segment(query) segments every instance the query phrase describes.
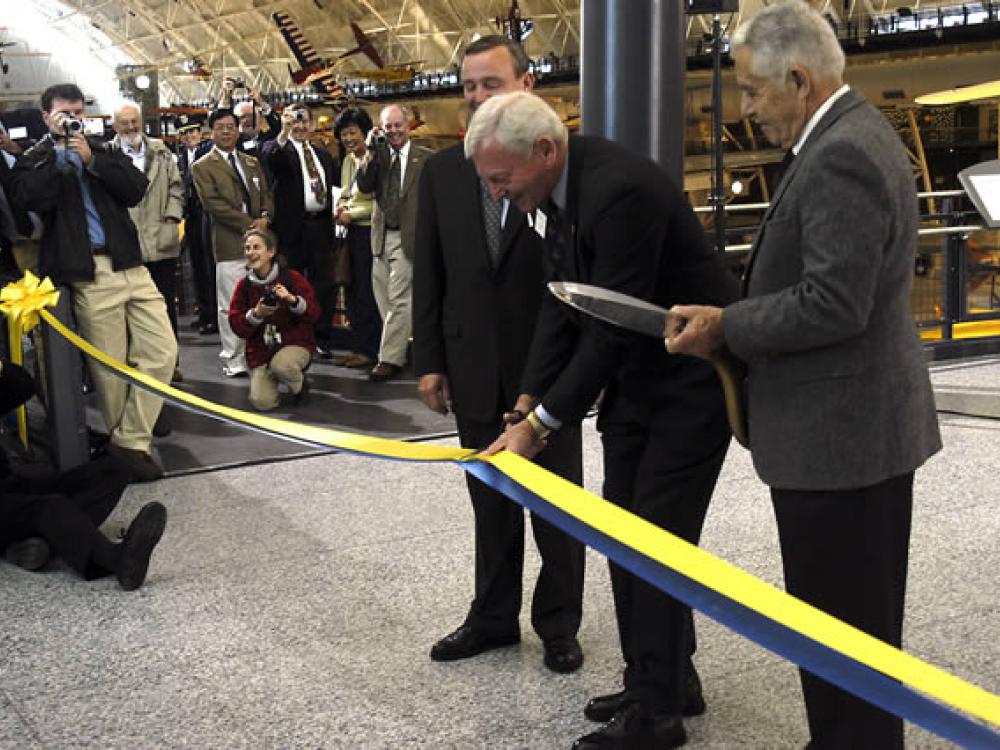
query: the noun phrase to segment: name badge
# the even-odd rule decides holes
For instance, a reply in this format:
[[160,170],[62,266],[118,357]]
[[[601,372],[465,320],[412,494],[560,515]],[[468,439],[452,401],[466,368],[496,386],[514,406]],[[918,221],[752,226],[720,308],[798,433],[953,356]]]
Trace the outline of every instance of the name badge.
[[537,234],[544,240],[546,236],[547,220],[546,216],[541,209],[536,209],[534,223],[534,228]]
[[245,140],[242,145],[244,150],[256,149],[257,145],[256,140]]

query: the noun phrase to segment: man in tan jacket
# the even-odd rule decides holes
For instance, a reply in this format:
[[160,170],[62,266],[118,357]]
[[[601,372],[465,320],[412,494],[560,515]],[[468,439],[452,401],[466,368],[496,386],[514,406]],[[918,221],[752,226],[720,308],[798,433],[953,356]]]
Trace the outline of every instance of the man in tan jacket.
[[248,371],[245,358],[245,342],[234,334],[228,323],[228,311],[235,286],[245,272],[243,234],[251,228],[267,230],[273,209],[273,197],[262,168],[257,159],[236,150],[239,134],[237,118],[231,110],[219,109],[210,114],[209,121],[214,148],[192,165],[193,183],[211,224],[211,236],[216,264],[216,282],[219,330],[222,346],[223,373],[228,377],[245,376]]
[[[164,298],[175,337],[177,332],[177,261],[180,251],[179,224],[183,216],[184,198],[182,178],[172,154],[162,141],[144,135],[141,108],[135,102],[125,101],[115,109],[112,125],[116,135],[112,142],[112,147],[123,152],[147,178],[148,186],[142,201],[136,206],[129,208],[129,216],[137,227],[142,260],[154,282]],[[175,369],[173,380],[180,379],[179,372]]]

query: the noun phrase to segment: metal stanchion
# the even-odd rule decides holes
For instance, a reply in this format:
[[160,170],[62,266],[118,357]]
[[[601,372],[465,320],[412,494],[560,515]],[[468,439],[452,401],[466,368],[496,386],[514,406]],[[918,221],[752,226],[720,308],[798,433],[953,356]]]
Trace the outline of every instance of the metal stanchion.
[[[42,325],[42,350],[40,354],[41,379],[44,390],[53,463],[61,473],[89,461],[89,449],[82,389],[81,364],[81,353],[46,325]],[[49,309],[55,317],[68,325],[72,323],[71,291],[66,287],[61,287],[58,306]]]

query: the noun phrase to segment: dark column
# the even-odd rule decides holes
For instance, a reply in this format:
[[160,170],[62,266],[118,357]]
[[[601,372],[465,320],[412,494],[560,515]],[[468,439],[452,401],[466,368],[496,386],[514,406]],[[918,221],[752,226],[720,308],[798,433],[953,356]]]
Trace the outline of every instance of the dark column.
[[[43,377],[53,461],[59,471],[66,471],[89,460],[89,448],[82,388],[82,377],[81,354],[77,349],[47,325],[43,325]],[[68,327],[72,327],[71,290],[61,286],[58,306],[49,310],[57,319]]]
[[685,64],[684,3],[673,0],[583,0],[581,10],[582,44],[581,99],[582,131],[611,139],[655,160],[673,177],[679,186],[683,186],[683,147],[685,127],[684,98]]

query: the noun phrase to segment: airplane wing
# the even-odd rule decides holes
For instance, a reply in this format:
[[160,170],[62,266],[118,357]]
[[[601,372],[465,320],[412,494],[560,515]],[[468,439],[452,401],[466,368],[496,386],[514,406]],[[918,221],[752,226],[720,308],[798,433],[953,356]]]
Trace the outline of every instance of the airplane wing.
[[297,25],[287,13],[277,11],[271,16],[300,67],[299,71],[293,71],[289,67],[289,73],[296,84],[309,84],[324,97],[324,103],[335,104],[344,98],[344,91],[338,83],[332,67],[328,67],[299,29]]
[[339,55],[338,59],[342,59],[360,53],[365,54],[373,63],[377,69],[382,69],[386,67],[380,55],[375,48],[371,40],[356,23],[352,22],[350,25],[358,46]]

